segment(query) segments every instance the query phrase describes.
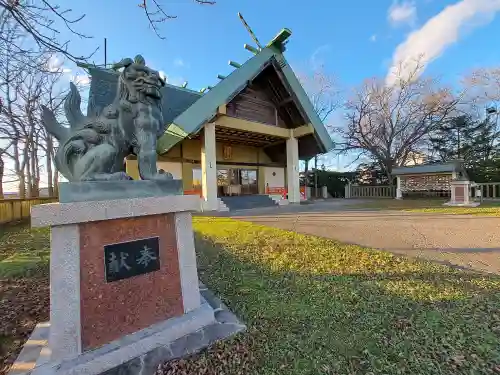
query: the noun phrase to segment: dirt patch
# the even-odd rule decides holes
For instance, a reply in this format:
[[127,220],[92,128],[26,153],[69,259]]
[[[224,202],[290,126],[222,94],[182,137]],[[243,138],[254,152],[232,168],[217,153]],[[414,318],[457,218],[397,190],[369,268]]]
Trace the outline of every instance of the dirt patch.
[[39,278],[0,279],[0,374],[6,374],[8,370],[18,355],[24,343],[38,322],[47,321],[49,318],[49,281],[47,277]]

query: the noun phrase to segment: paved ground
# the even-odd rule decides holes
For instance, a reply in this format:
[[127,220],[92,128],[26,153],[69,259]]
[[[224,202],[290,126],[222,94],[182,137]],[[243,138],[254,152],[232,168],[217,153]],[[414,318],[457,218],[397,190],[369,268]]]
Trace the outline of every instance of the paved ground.
[[394,211],[350,210],[344,206],[350,201],[338,200],[305,205],[249,210],[231,213],[233,217],[279,228],[335,239],[343,242],[359,244],[364,246],[388,250],[395,253],[426,258],[463,267],[500,274],[500,218],[462,215],[411,213]]

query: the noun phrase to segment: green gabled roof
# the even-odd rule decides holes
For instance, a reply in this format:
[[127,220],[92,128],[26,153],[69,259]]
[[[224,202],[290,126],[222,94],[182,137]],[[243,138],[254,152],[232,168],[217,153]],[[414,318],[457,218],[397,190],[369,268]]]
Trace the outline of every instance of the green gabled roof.
[[466,173],[463,165],[463,161],[459,160],[456,160],[445,163],[441,163],[425,164],[420,165],[403,167],[393,168],[392,173],[393,176],[404,175],[418,174],[433,173],[444,173],[461,172]]
[[164,135],[158,141],[158,152],[162,154],[168,151],[176,144],[189,135],[198,132],[206,122],[216,115],[218,107],[229,102],[242,90],[247,86],[248,82],[254,78],[274,59],[278,62],[286,79],[292,95],[297,99],[298,103],[313,126],[317,140],[325,153],[333,148],[333,143],[323,124],[319,118],[302,86],[286,61],[282,53],[283,47],[280,39],[275,43],[271,43],[243,64],[201,97],[182,113],[174,119]]
[[329,151],[335,146],[323,123],[314,108],[307,94],[293,71],[289,65],[282,54],[279,55],[285,64],[280,63],[281,69],[292,91],[292,95],[295,94],[299,104],[311,122],[317,137],[325,153]]

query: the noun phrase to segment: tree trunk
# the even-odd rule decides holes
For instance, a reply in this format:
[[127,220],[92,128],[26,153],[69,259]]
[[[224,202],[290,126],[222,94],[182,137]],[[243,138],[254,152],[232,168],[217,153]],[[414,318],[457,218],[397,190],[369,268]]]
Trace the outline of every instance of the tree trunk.
[[29,152],[30,152],[30,156],[29,154],[31,166],[30,168],[31,170],[31,193],[30,197],[38,197],[39,195],[39,180],[40,176],[39,165],[37,155],[37,148],[36,148],[34,143],[32,142]]
[[53,177],[53,184],[54,196],[58,196],[58,185],[59,179],[58,181],[59,175],[59,173],[57,169],[55,169]]
[[50,135],[49,135],[46,140],[46,145],[47,149],[46,154],[47,176],[48,190],[48,195],[51,197],[55,196],[54,195],[53,175],[52,172],[52,150],[53,152],[52,139]]
[[[32,196],[32,190],[33,186],[32,179],[31,164],[29,160],[25,163],[25,167],[23,171],[25,176],[26,176],[26,189],[27,187],[26,194],[26,198],[31,198]],[[24,156],[25,154],[25,158],[28,158],[27,152],[25,148]]]
[[13,142],[14,166],[14,170],[17,177],[19,181],[18,189],[19,197],[20,198],[22,199],[26,197],[26,189],[24,172],[23,168],[21,168],[20,156],[19,147],[18,141],[17,140]]
[[304,172],[307,176],[307,174],[309,170],[309,165],[310,159],[306,159],[305,162]]
[[314,177],[315,197],[319,196],[318,195],[318,174],[318,155],[315,155],[314,160],[314,170],[315,168]]
[[4,199],[3,184],[4,168],[4,164],[3,157],[4,156],[0,155],[0,199]]
[[37,153],[35,155],[35,165],[36,171],[35,175],[36,175],[35,185],[36,196],[39,197],[40,195],[40,164],[39,159]]
[[306,159],[305,162],[304,172],[305,180],[305,186],[310,186],[309,183],[310,183],[309,178],[309,163],[311,159]]
[[26,198],[26,183],[24,173],[21,173],[19,176],[19,198],[23,199]]

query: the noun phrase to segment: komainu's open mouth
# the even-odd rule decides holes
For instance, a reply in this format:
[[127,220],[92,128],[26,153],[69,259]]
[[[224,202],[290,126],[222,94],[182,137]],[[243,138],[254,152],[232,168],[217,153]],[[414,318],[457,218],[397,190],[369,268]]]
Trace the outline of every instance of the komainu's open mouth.
[[160,89],[154,86],[150,86],[145,89],[145,95],[156,99],[161,99],[161,94]]

